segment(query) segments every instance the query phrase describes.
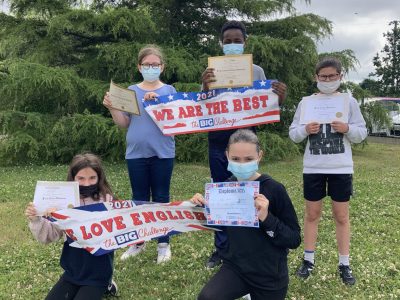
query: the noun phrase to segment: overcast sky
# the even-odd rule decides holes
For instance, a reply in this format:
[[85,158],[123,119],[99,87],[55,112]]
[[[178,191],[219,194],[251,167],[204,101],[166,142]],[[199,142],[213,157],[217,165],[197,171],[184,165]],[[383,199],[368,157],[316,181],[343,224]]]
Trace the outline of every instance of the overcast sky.
[[351,72],[345,79],[356,82],[361,82],[369,73],[375,71],[372,62],[373,57],[382,49],[386,41],[382,34],[390,30],[389,22],[398,19],[400,22],[400,0],[311,0],[311,4],[305,4],[305,1],[297,0],[296,3],[297,13],[313,13],[326,18],[333,22],[333,35],[328,39],[323,40],[318,46],[319,52],[328,52],[346,49],[352,49],[360,63],[356,72]]

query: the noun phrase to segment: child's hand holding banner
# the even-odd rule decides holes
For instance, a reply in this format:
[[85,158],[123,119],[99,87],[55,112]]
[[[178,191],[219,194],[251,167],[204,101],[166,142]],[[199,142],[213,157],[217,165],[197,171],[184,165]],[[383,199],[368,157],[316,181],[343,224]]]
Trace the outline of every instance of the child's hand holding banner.
[[278,97],[273,91],[271,85],[273,81],[269,80],[263,81],[255,81],[252,87],[220,89],[212,90],[205,92],[178,93],[159,97],[157,99],[143,102],[146,111],[165,135],[171,135],[210,131],[232,129],[247,127],[280,121],[280,112],[279,108]]
[[206,218],[204,212],[204,208],[196,206],[188,201],[163,204],[158,203],[154,204],[145,204],[136,206],[134,201],[128,200],[122,201],[115,201],[83,206],[72,209],[65,209],[51,213],[51,221],[56,223],[63,230],[69,238],[70,246],[80,248],[84,248],[92,254],[98,256],[120,248],[147,241],[163,236],[198,230],[207,230],[212,228],[206,227]]

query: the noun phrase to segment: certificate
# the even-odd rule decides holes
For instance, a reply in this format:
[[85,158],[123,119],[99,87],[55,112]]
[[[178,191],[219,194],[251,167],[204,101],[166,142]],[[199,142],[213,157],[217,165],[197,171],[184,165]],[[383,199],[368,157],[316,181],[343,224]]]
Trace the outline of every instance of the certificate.
[[208,68],[214,68],[214,73],[216,78],[216,82],[210,83],[210,89],[223,88],[253,86],[253,62],[251,54],[244,54],[242,55],[231,55],[212,57],[208,58]]
[[80,206],[79,189],[79,183],[75,181],[70,181],[66,182],[62,181],[38,181],[36,185],[35,193],[33,202],[36,208],[39,215],[43,215],[45,211],[49,208],[56,208],[57,210],[62,209],[75,207]]
[[259,192],[259,181],[245,181],[243,182],[206,183],[205,192],[207,224],[209,225],[232,226],[259,227],[259,222],[256,209],[254,203],[254,198]]
[[300,124],[307,124],[311,122],[317,122],[321,124],[325,124],[332,123],[332,121],[340,121],[348,123],[349,105],[349,94],[345,93],[337,93],[339,94],[327,95],[321,94],[313,95],[308,97],[304,97],[302,102],[300,120]]
[[122,111],[137,115],[140,115],[140,111],[138,105],[135,91],[129,89],[123,88],[117,85],[111,81],[110,86],[109,93],[109,97],[112,104],[112,108]]

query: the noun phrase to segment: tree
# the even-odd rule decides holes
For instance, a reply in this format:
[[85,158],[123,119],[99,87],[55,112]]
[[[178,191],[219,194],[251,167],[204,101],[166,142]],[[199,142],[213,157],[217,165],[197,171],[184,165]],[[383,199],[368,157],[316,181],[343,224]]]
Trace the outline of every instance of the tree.
[[383,95],[383,91],[382,93],[380,82],[371,78],[366,78],[360,83],[360,87],[365,90],[367,90],[370,94],[372,96],[379,96]]
[[396,20],[389,23],[389,25],[394,25],[390,32],[389,30],[387,33],[383,34],[387,41],[387,43],[381,51],[381,56],[378,52],[373,59],[373,63],[375,67],[375,73],[373,74],[379,78],[380,88],[382,95],[379,96],[385,96],[400,97],[400,21]]
[[[111,79],[125,85],[139,81],[141,77],[136,68],[138,51],[144,44],[155,43],[163,47],[167,60],[163,80],[180,90],[195,91],[200,89],[200,77],[207,64],[207,56],[222,54],[219,42],[219,30],[226,19],[239,18],[245,19],[249,35],[245,51],[253,53],[254,61],[265,69],[268,78],[281,80],[289,86],[289,95],[282,113],[282,122],[267,127],[285,135],[298,101],[306,94],[313,81],[313,70],[318,58],[315,42],[331,33],[331,22],[313,14],[294,15],[294,0],[273,1],[269,0],[251,0],[247,1],[227,0],[197,1],[163,0],[95,0],[91,1],[73,0],[9,0],[11,14],[0,14],[0,158],[10,157],[10,151],[23,153],[30,146],[29,155],[14,155],[15,160],[67,161],[77,152],[84,150],[96,151],[111,159],[122,158],[123,151],[112,151],[123,147],[115,136],[123,136],[124,132],[113,125],[108,112],[101,104],[103,96]],[[180,149],[198,148],[189,143],[198,144],[198,138],[177,137]],[[273,14],[286,11],[291,14],[288,18],[266,21]],[[40,135],[34,134],[36,128],[41,128],[45,119],[47,129]],[[79,137],[83,130],[89,135],[86,140]],[[71,137],[66,140],[57,136],[70,133]],[[192,154],[192,158],[183,155],[185,160],[204,156]]]

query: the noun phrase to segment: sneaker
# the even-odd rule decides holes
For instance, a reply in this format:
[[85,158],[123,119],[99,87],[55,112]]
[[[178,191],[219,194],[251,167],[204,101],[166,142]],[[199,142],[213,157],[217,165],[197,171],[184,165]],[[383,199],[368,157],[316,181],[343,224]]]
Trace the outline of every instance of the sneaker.
[[356,281],[352,274],[352,270],[351,270],[350,266],[343,265],[339,265],[338,267],[339,271],[339,274],[344,284],[350,285],[354,285]]
[[158,254],[157,259],[157,264],[163,263],[169,261],[171,258],[171,249],[169,243],[158,243],[157,250]]
[[145,243],[142,243],[144,244],[130,246],[127,250],[127,251],[122,254],[120,258],[121,260],[125,260],[131,257],[138,255],[140,253],[145,250]]
[[108,286],[106,292],[105,290],[105,295],[108,296],[116,296],[118,291],[118,289],[117,285],[113,279],[110,284]]
[[214,268],[222,263],[222,260],[217,251],[216,249],[211,255],[208,260],[206,264],[206,266],[209,270],[210,269]]
[[307,260],[303,260],[303,262],[299,269],[298,270],[296,274],[301,278],[306,279],[310,276],[311,272],[314,268],[314,264]]

